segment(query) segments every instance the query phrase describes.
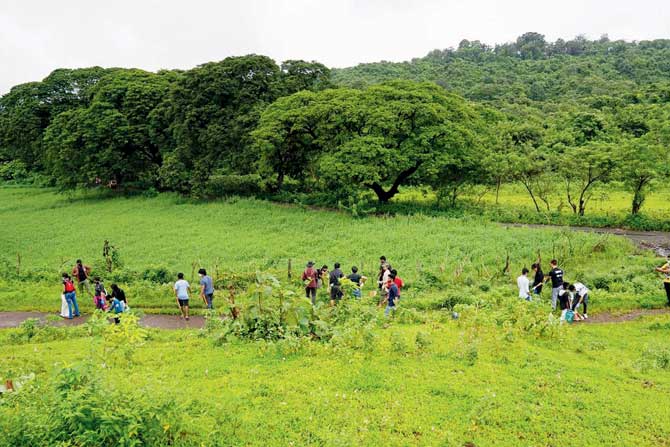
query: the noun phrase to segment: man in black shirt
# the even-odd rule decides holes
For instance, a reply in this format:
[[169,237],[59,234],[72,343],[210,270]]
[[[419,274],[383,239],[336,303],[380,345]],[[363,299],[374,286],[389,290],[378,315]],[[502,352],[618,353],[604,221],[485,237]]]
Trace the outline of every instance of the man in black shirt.
[[352,266],[352,273],[346,277],[356,285],[356,287],[353,292],[354,297],[359,298],[361,298],[361,290],[360,288],[362,277],[363,276],[358,273],[358,268],[354,266],[353,268]]
[[550,263],[551,269],[549,275],[545,276],[545,279],[551,279],[552,287],[552,293],[551,297],[552,303],[552,310],[556,310],[560,290],[561,291],[563,283],[563,277],[564,273],[562,269],[558,268],[557,264],[557,260],[553,259]]

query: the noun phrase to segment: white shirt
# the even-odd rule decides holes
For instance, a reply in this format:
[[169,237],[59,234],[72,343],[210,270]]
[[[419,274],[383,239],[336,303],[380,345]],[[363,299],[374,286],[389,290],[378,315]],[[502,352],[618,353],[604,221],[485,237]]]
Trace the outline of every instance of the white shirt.
[[583,297],[590,292],[589,291],[582,283],[581,283],[577,282],[573,284],[575,288],[575,291],[578,296]]
[[177,297],[180,299],[189,299],[188,290],[189,286],[190,287],[189,283],[185,280],[181,279],[176,282],[174,286],[174,290],[177,291]]
[[529,287],[529,283],[530,283],[528,278],[526,275],[522,275],[517,278],[517,283],[519,290],[519,297],[525,299],[529,297],[530,295]]

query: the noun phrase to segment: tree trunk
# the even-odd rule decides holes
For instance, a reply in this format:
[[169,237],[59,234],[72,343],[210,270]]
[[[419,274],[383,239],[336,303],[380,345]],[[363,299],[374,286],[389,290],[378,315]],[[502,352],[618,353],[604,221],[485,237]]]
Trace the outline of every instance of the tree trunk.
[[403,183],[413,174],[418,170],[422,163],[419,161],[412,167],[406,170],[401,172],[396,179],[393,184],[388,190],[384,190],[382,186],[377,182],[370,184],[366,184],[366,186],[374,191],[380,203],[388,203],[389,200],[397,194],[399,190],[399,186]]
[[522,183],[526,188],[529,193],[534,204],[537,212],[540,213],[540,209],[536,199],[529,182],[522,180]]
[[644,189],[648,181],[647,179],[643,178],[639,178],[635,186],[633,199],[632,204],[632,211],[631,209],[633,215],[637,215],[640,211],[645,199]]
[[496,180],[496,187],[495,204],[498,205],[499,203],[499,193],[502,181],[501,177],[498,177]]

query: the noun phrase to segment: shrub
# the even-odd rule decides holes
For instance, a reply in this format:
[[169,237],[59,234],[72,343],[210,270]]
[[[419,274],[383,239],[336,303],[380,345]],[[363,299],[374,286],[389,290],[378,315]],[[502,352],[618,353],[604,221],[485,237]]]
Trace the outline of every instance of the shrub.
[[205,195],[208,197],[223,197],[231,195],[239,195],[246,196],[258,194],[262,191],[260,185],[261,180],[260,176],[256,174],[244,175],[224,175],[216,174],[209,177],[205,185]]

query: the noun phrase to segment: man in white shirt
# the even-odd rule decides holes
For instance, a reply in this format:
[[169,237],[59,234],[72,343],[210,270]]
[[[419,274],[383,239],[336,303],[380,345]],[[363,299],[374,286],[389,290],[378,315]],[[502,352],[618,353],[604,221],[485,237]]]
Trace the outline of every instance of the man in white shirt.
[[183,273],[178,273],[178,280],[175,282],[174,287],[175,295],[183,317],[188,321],[189,319],[189,298],[190,286],[188,282],[184,278]]
[[569,286],[569,291],[577,296],[573,300],[572,309],[574,313],[580,304],[583,304],[583,315],[584,319],[588,319],[587,313],[588,297],[589,291],[583,284],[579,282],[575,282]]
[[523,299],[527,301],[531,301],[532,299],[530,294],[529,285],[529,280],[527,276],[529,270],[525,266],[522,270],[522,275],[517,278],[517,283],[519,290],[519,298]]

